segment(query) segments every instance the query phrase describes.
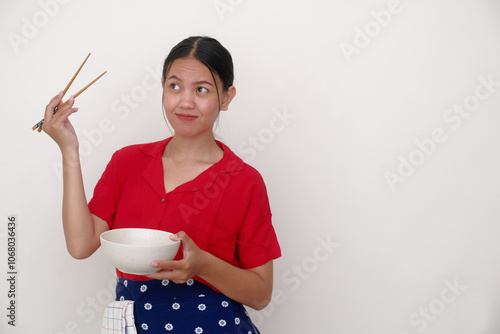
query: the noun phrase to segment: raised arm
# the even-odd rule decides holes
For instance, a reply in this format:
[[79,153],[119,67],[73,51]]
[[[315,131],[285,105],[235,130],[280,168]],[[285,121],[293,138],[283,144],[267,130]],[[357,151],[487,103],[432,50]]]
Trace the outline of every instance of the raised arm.
[[63,207],[62,211],[63,225],[67,248],[71,256],[78,259],[83,259],[88,257],[94,253],[100,246],[100,242],[99,238],[100,234],[108,229],[107,223],[103,220],[90,213],[85,194],[79,156],[79,143],[74,129],[69,120],[69,116],[78,110],[78,108],[73,108],[74,98],[70,98],[69,103],[53,114],[54,108],[60,104],[63,96],[62,92],[52,98],[46,108],[43,126],[43,130],[58,144],[62,154],[63,176]]

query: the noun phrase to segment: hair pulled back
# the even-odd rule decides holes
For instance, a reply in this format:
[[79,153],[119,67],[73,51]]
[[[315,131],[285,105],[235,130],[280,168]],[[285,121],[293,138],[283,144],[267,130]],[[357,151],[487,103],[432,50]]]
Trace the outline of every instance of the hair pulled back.
[[167,72],[174,61],[179,58],[189,57],[193,57],[205,65],[210,71],[217,87],[214,72],[220,78],[223,84],[223,90],[226,91],[229,87],[233,85],[234,76],[233,63],[232,58],[228,50],[221,45],[216,39],[204,36],[192,36],[183,40],[173,47],[165,60],[163,67],[162,76],[163,80],[166,81]]

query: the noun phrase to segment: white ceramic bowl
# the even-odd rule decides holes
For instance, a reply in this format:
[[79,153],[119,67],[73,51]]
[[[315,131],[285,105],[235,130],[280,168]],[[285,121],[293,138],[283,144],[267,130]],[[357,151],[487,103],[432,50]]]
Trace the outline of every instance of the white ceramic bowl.
[[180,242],[170,240],[169,237],[172,233],[159,230],[135,228],[125,228],[106,231],[100,237],[102,250],[105,256],[116,268],[125,273],[141,275],[145,275],[152,274],[160,269],[151,266],[151,262],[155,260],[166,261],[172,260],[178,252]]

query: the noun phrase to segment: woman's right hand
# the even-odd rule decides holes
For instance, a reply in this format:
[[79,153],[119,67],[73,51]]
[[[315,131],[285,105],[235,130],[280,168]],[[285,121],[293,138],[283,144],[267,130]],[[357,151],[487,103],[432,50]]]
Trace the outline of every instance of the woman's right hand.
[[62,91],[51,99],[45,110],[45,114],[42,129],[44,131],[57,143],[63,153],[66,149],[73,150],[78,150],[79,144],[75,131],[69,120],[70,115],[78,110],[78,108],[73,108],[74,100],[73,96],[71,96],[68,103],[57,111],[55,114],[53,112],[54,108],[62,103],[63,93]]

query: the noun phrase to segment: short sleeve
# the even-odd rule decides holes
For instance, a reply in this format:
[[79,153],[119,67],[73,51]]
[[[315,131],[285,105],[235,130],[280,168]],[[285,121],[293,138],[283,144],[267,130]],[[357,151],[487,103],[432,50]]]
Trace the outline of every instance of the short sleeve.
[[252,189],[244,222],[237,236],[237,256],[239,262],[244,269],[254,268],[265,264],[271,260],[275,259],[281,256],[281,251],[277,237],[272,222],[272,217],[266,187],[259,173],[256,181]]
[[100,218],[106,221],[111,229],[113,224],[119,201],[122,190],[131,165],[127,158],[129,150],[122,149],[114,153],[110,161],[107,165],[101,177],[95,186],[92,199],[90,200],[88,204],[90,212]]

